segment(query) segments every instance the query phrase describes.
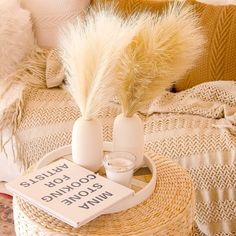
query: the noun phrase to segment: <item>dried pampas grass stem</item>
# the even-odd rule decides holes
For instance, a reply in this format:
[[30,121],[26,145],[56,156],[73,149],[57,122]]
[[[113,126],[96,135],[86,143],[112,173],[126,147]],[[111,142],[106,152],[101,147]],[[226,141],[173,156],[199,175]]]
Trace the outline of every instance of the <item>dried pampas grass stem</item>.
[[181,78],[187,70],[193,67],[202,50],[204,42],[204,38],[199,25],[198,19],[193,11],[192,7],[181,4],[173,3],[166,12],[159,16],[155,14],[140,13],[136,18],[143,23],[142,28],[125,50],[121,57],[118,66],[118,79],[121,84],[119,91],[119,95],[122,105],[123,112],[127,116],[131,116],[141,108],[149,103],[159,93],[167,88],[175,81]]
[[68,26],[61,38],[61,54],[67,74],[70,90],[81,111],[82,115],[85,119],[90,119],[97,115],[102,106],[106,105],[110,98],[117,92],[120,99],[125,116],[131,116],[141,108],[149,103],[159,93],[171,85],[175,81],[181,78],[187,70],[193,67],[202,50],[204,42],[204,38],[201,31],[198,20],[192,8],[181,3],[174,3],[169,7],[167,11],[160,15],[142,12],[131,16],[127,19],[118,16],[112,7],[101,8],[98,12],[91,11],[84,23],[80,20],[75,24]]
[[86,17],[85,22],[78,20],[76,24],[70,25],[64,30],[61,39],[61,46],[60,50],[65,69],[67,73],[67,77],[69,84],[69,88],[73,96],[81,111],[83,118],[88,120],[94,118],[100,110],[102,106],[105,106],[111,97],[114,96],[115,92],[119,86],[121,81],[117,80],[117,65],[124,50],[132,40],[139,30],[138,27],[132,19],[124,20],[122,18],[115,14],[113,8],[106,8],[97,12],[91,11],[89,15]]

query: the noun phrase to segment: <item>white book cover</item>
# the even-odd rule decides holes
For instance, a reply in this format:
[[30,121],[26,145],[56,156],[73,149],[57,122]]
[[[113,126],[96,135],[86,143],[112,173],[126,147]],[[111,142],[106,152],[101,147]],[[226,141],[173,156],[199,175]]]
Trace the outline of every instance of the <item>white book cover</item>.
[[21,197],[33,205],[43,210],[49,214],[74,227],[78,227],[92,220],[102,214],[104,210],[112,206],[122,200],[134,194],[133,190],[111,181],[108,179],[92,172],[72,162],[65,159],[61,159],[31,173],[17,178],[13,181],[6,184],[7,189],[11,192]]

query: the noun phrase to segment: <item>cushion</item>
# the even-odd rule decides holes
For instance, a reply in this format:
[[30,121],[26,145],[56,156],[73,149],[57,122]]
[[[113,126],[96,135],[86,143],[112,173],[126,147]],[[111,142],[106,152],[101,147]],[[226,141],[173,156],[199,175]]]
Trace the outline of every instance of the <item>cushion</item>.
[[0,80],[6,77],[15,70],[18,64],[33,47],[34,45],[34,38],[32,30],[32,26],[30,18],[30,13],[27,11],[22,9],[19,4],[17,0],[1,0],[0,3],[0,64]]
[[49,48],[53,48],[57,47],[58,32],[61,27],[68,21],[72,21],[74,19],[78,16],[83,16],[85,11],[89,4],[91,0],[49,0],[51,1],[45,0],[22,0],[22,4],[23,8],[28,9],[32,15],[33,25],[37,41],[39,46]]
[[200,16],[200,19],[208,41],[206,48],[203,55],[198,62],[194,68],[186,74],[184,78],[176,83],[176,90],[179,91],[189,88],[206,81],[223,80],[236,80],[236,42],[235,38],[236,32],[236,5],[218,6],[209,5],[201,3],[195,3],[196,9]]

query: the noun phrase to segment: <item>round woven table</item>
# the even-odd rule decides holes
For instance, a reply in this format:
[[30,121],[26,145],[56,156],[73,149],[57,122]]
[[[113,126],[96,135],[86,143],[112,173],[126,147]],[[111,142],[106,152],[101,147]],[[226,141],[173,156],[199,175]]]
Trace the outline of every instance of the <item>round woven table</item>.
[[148,153],[149,157],[153,159],[157,170],[157,181],[155,189],[152,195],[144,202],[130,209],[118,213],[103,215],[90,222],[83,226],[78,228],[74,228],[51,216],[31,205],[18,197],[14,197],[13,203],[14,207],[14,219],[16,234],[20,236],[50,235],[101,235],[105,236],[112,235],[166,235],[178,235],[183,236],[192,234],[194,213],[193,188],[192,180],[185,170],[184,170],[174,162],[158,156],[153,153]]

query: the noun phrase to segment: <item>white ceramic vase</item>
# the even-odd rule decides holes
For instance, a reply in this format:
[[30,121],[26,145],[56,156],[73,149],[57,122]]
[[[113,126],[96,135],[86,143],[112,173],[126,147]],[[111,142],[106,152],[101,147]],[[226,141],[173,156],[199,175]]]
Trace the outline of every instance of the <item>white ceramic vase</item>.
[[102,165],[103,155],[103,141],[102,128],[101,124],[98,120],[94,119],[90,120],[86,120],[82,118],[77,119],[73,126],[72,139],[72,157],[73,161],[81,166],[86,168],[94,172],[98,171]]
[[142,120],[141,120],[137,114],[135,114],[131,117],[127,117],[123,115],[125,114],[119,114],[115,119],[113,127],[113,151],[125,152],[129,152],[136,156],[136,162],[135,167],[136,169],[142,166],[143,162],[144,146],[144,128]]

